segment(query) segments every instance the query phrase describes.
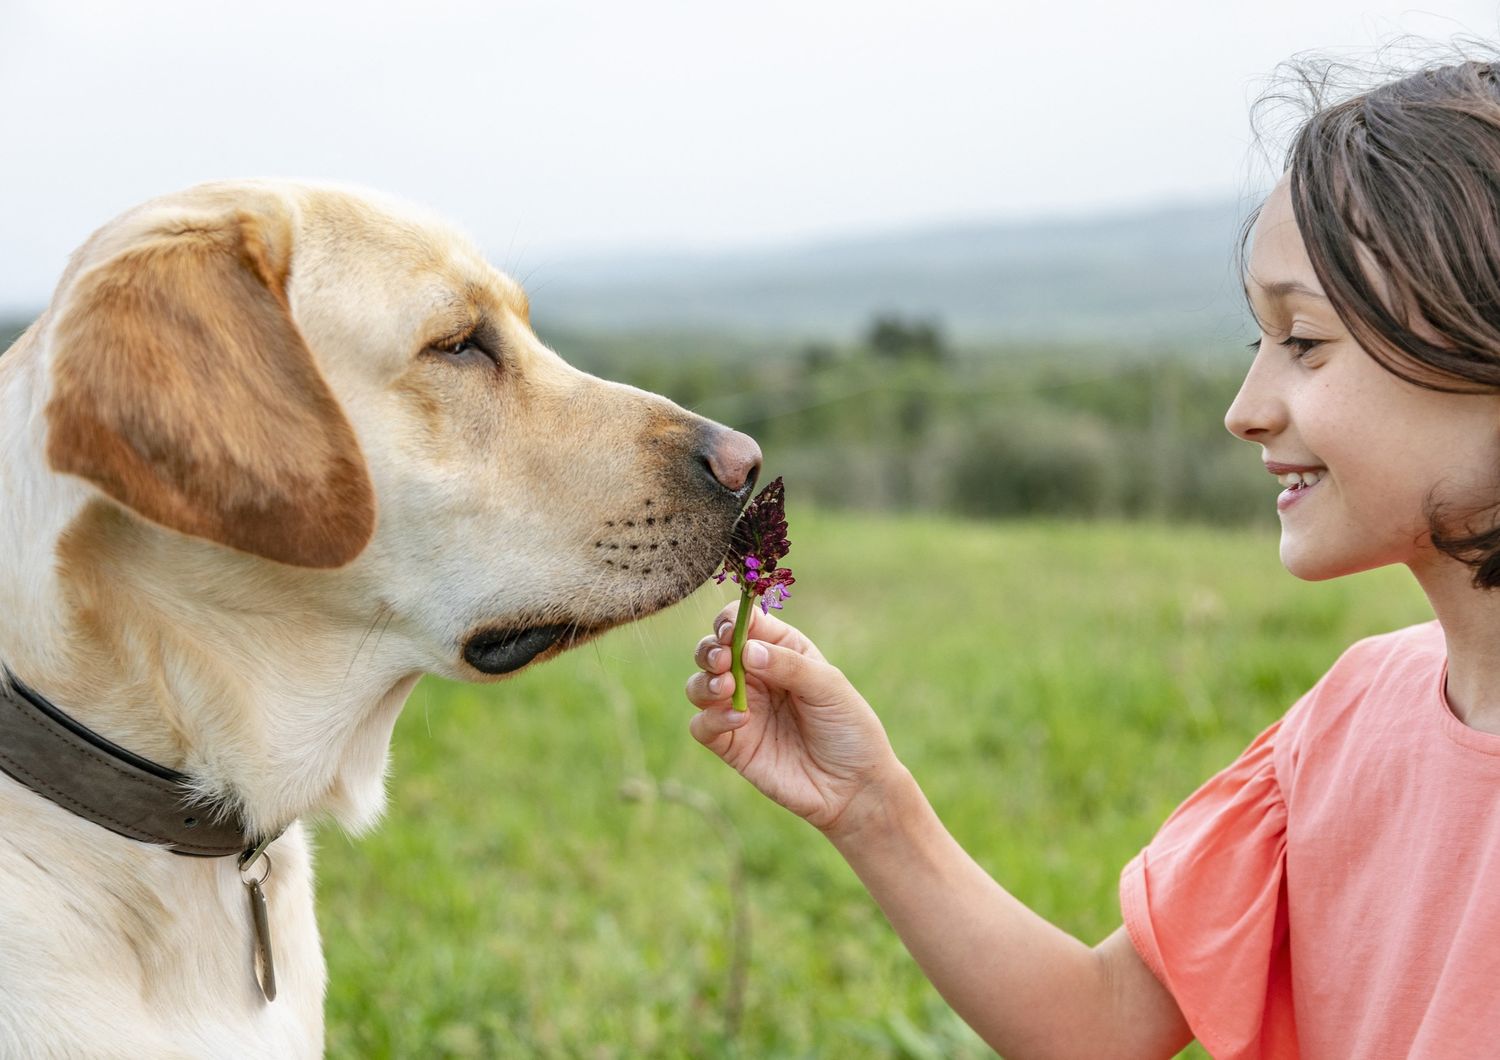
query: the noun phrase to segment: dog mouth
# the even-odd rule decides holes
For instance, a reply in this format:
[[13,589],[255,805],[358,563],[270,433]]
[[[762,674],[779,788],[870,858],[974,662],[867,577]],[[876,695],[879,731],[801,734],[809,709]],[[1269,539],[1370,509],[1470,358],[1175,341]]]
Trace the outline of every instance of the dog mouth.
[[[629,601],[605,608],[585,619],[575,616],[567,621],[554,621],[573,610],[564,606],[543,607],[541,617],[554,620],[525,625],[503,619],[480,626],[461,641],[462,659],[477,672],[489,676],[505,676],[586,642],[617,626],[649,616],[683,599],[710,577],[727,550],[734,523],[755,487],[753,474],[739,490],[726,494],[728,512],[718,513],[718,520],[702,517],[672,523],[682,512],[649,507],[608,522],[593,538],[594,562],[614,576],[633,580]],[[677,568],[669,582],[663,583],[658,565],[655,584],[641,584],[640,578],[651,579],[656,557],[674,554]],[[689,547],[677,552],[679,541],[678,534]]]
[[575,623],[556,624],[526,627],[515,630],[484,630],[470,637],[463,644],[463,658],[475,669],[488,675],[503,675],[520,669],[553,647],[561,645],[565,648],[587,636],[589,631],[581,628]]

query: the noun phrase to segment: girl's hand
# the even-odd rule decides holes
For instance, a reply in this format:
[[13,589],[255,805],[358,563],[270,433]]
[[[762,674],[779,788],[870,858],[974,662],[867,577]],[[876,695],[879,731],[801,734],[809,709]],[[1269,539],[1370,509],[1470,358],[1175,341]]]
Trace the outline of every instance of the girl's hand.
[[797,629],[754,608],[744,655],[748,711],[732,710],[731,640],[737,605],[731,604],[715,618],[715,633],[701,640],[693,658],[700,671],[687,680],[686,697],[700,709],[689,726],[694,736],[769,797],[829,835],[855,830],[878,799],[879,782],[894,770],[904,772],[875,713],[839,670],[827,663],[813,643]]

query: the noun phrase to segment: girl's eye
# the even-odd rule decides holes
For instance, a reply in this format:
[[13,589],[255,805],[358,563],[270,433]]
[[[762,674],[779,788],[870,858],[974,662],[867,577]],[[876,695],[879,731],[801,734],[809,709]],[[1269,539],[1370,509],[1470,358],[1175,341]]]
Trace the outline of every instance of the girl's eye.
[[[1306,357],[1313,349],[1324,344],[1326,340],[1311,339],[1293,335],[1288,335],[1288,337],[1277,344],[1292,351],[1294,359],[1300,360]],[[1247,344],[1248,350],[1253,353],[1258,353],[1263,342],[1263,338],[1258,337]]]
[[1292,351],[1294,356],[1299,359],[1306,356],[1313,349],[1323,344],[1323,340],[1310,339],[1294,335],[1290,335],[1279,344]]

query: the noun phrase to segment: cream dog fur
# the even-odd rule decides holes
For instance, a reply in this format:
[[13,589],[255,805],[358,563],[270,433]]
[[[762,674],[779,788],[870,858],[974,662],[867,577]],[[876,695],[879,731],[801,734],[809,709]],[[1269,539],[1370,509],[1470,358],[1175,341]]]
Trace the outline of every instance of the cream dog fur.
[[0,663],[83,724],[137,754],[184,773],[263,834],[287,829],[269,850],[275,868],[266,884],[281,996],[267,1004],[252,977],[250,920],[235,858],[187,858],[112,834],[0,774],[0,1055],[34,1057],[304,1057],[322,1053],[324,976],[304,819],[325,814],[358,831],[381,815],[389,735],[420,674],[489,681],[682,598],[712,573],[759,466],[755,443],[655,396],[579,373],[532,334],[524,293],[446,226],[412,208],[364,192],[276,181],[206,185],[143,205],[108,224],[75,254],[48,309],[0,360]]

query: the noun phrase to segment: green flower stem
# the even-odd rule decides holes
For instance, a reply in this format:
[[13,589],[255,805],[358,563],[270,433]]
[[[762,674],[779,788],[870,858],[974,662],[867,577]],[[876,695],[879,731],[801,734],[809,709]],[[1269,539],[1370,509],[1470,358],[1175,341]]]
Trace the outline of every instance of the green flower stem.
[[741,598],[732,639],[732,656],[731,671],[735,681],[732,699],[733,710],[744,711],[748,709],[746,697],[744,669],[742,655],[748,635],[748,628],[750,624],[750,609],[752,605],[752,595],[748,589],[742,589]]

